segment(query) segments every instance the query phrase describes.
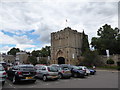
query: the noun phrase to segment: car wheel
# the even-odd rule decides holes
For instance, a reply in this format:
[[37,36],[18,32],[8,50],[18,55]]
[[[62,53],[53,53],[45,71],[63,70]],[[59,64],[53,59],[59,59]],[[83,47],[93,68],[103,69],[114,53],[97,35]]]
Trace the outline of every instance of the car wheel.
[[68,77],[68,79],[72,78],[70,77],[72,76]]
[[47,81],[47,78],[45,74],[43,77],[43,81]]
[[37,80],[34,80],[30,82],[34,83],[37,82],[35,81]]
[[63,78],[62,74],[57,74],[59,75],[59,79]]
[[17,82],[16,77],[14,75],[12,82],[14,84],[18,83]]
[[77,73],[74,73],[74,77],[77,78],[78,74],[77,76]]

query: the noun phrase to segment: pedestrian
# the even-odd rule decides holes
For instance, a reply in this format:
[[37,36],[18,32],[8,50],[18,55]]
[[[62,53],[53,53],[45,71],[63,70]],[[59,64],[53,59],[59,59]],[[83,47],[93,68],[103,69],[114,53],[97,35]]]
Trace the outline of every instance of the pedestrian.
[[93,69],[96,69],[95,65],[94,64]]

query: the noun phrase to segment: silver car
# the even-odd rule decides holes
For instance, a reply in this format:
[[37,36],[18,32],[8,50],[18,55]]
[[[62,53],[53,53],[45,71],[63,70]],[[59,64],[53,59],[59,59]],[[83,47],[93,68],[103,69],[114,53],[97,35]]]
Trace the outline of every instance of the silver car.
[[70,70],[68,69],[70,68],[59,66],[52,66],[58,69],[58,74],[60,79],[63,78],[71,78],[72,75]]
[[0,65],[0,86],[1,84],[4,85],[7,75],[6,72],[1,64]]
[[50,66],[40,65],[40,66],[36,68],[36,77],[44,79],[42,80],[44,81],[48,81],[46,80],[51,79],[55,80],[59,79],[58,72],[59,71],[55,68]]

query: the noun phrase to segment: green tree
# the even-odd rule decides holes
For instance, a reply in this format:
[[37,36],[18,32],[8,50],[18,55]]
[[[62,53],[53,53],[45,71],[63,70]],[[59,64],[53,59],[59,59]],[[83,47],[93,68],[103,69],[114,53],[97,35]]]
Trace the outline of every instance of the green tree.
[[42,57],[39,61],[40,64],[47,64],[47,60],[43,58]]
[[45,57],[50,56],[50,46],[46,46],[46,47],[41,49],[40,52],[41,57]]
[[20,52],[20,49],[18,48],[12,48],[11,50],[6,53],[9,55],[14,55],[15,56],[17,52]]
[[119,39],[120,41],[119,36],[120,38],[119,33],[119,29],[117,28],[113,29],[110,25],[105,24],[105,25],[99,28],[97,32],[97,35],[100,37],[93,37],[91,41],[92,48],[93,46],[97,51],[98,49],[99,54],[101,54],[105,55],[106,53],[107,48],[110,52],[110,54],[118,54],[120,51],[118,51],[119,45]]
[[34,56],[30,56],[29,55],[28,60],[31,64],[36,65],[37,63],[37,58]]
[[39,57],[41,52],[40,50],[35,50],[37,51],[33,50],[32,52],[32,56]]
[[92,66],[92,65],[101,66],[103,63],[100,59],[98,55],[98,52],[96,51],[92,51],[88,50],[90,51],[86,51],[83,56],[84,56],[84,60],[80,63],[81,65]]
[[110,65],[114,64],[114,61],[111,59],[109,59],[105,62]]
[[45,57],[50,56],[50,46],[46,46],[44,47],[40,50],[33,50],[31,54],[33,55],[31,56],[40,57]]
[[88,37],[84,32],[84,30],[82,34],[83,36],[82,41],[82,45],[81,52],[82,50],[82,55],[87,51],[89,51],[89,46]]

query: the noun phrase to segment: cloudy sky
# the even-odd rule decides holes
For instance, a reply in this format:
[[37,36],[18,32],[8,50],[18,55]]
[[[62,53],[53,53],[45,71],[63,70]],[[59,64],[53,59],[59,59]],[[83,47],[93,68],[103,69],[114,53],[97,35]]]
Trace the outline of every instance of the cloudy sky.
[[[111,25],[113,28],[118,27],[118,1],[116,0],[107,0],[97,1],[91,0],[93,1],[87,0],[82,1],[80,0],[20,0],[22,1],[16,0],[3,0],[1,1],[0,2],[0,52],[6,52],[12,48],[15,47],[19,48],[22,50],[30,51],[35,50],[41,49],[41,47],[43,47],[47,45],[50,45],[50,34],[51,32],[55,32],[63,29],[67,26],[71,27],[71,28],[80,32],[84,31],[83,30],[83,28],[85,32],[89,37],[89,43],[91,39],[91,38],[97,36],[97,30],[106,23]],[[68,22],[66,26],[66,18]]]

